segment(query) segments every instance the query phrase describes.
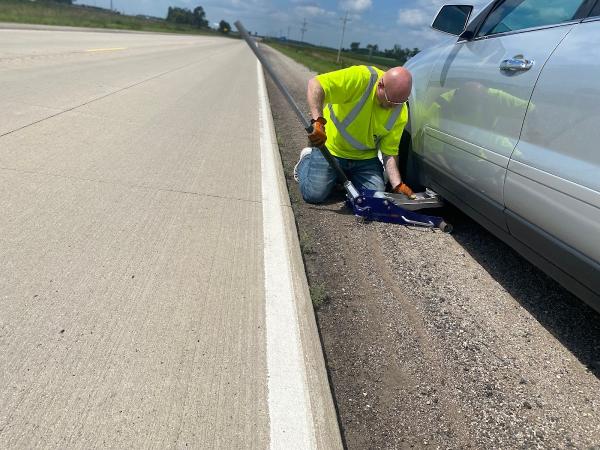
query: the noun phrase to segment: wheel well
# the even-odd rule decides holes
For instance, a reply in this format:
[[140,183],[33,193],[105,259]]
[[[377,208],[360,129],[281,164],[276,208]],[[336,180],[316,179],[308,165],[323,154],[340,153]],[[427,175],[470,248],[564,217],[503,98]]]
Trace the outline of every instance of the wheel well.
[[409,120],[404,129],[399,144],[398,165],[403,180],[415,191],[422,191],[426,188],[423,183],[424,177],[422,171],[422,165],[420,159],[412,150],[412,138],[410,124],[410,114],[409,116]]

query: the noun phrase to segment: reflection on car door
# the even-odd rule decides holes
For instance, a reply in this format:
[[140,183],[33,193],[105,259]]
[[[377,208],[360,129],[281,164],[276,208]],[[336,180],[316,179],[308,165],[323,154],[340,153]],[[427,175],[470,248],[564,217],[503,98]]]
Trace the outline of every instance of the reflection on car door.
[[[503,188],[509,159],[517,143],[533,88],[542,67],[552,52],[572,28],[574,21],[532,31],[531,26],[540,25],[531,19],[531,11],[559,0],[519,0],[508,0],[500,5],[485,21],[475,39],[457,42],[450,53],[439,61],[433,71],[427,91],[430,95],[425,101],[426,120],[424,134],[423,160],[438,182],[446,185],[440,190],[453,192],[487,219],[491,224],[507,231],[503,210]],[[578,8],[576,2],[565,0],[562,4],[570,4],[559,20],[570,19]],[[515,32],[514,27],[528,26],[528,30]],[[529,15],[524,18],[518,14]]]
[[600,293],[600,181],[600,88],[600,20],[593,20],[576,25],[552,55],[542,72],[531,99],[532,108],[527,112],[522,135],[509,164],[505,188],[508,225],[511,233],[526,245],[534,248],[553,264],[569,274],[583,286],[569,288],[585,299],[589,298],[585,290]]

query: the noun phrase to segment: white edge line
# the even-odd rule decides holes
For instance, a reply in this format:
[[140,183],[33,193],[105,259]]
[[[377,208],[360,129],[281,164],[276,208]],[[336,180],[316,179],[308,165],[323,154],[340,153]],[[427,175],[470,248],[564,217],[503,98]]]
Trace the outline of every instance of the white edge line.
[[268,387],[268,402],[270,426],[270,449],[289,449],[316,448],[313,418],[308,397],[309,389],[306,382],[306,371],[300,340],[299,327],[295,305],[295,294],[291,274],[291,268],[282,208],[283,203],[278,185],[275,154],[278,149],[273,145],[270,110],[261,63],[257,61],[262,184],[265,292]]

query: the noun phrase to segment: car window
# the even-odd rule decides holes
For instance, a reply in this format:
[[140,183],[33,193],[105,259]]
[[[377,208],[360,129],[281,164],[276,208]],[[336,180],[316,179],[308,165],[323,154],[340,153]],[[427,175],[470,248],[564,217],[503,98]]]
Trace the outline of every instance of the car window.
[[548,25],[555,24],[572,20],[584,0],[507,0],[494,10],[487,18],[483,24],[477,36],[487,36],[495,34]]
[[600,16],[600,2],[598,2],[594,7],[589,15],[592,17],[595,16]]

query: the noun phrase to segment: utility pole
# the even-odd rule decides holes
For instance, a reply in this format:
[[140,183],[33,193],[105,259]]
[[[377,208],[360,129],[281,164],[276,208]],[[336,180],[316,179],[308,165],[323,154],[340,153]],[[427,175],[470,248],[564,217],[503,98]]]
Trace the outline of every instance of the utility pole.
[[289,41],[290,37],[290,31],[291,27],[289,26],[288,25],[287,34],[287,38]]
[[306,25],[306,19],[304,19],[302,26],[301,30],[300,28],[301,34],[301,41],[302,43],[304,38],[304,34],[307,30]]
[[336,62],[339,63],[340,61],[340,56],[343,44],[343,42],[345,31],[346,24],[349,20],[348,19],[348,12],[347,10],[343,19],[341,19],[343,23],[341,38]]
[[114,1],[110,0],[110,10],[113,11],[113,2]]

